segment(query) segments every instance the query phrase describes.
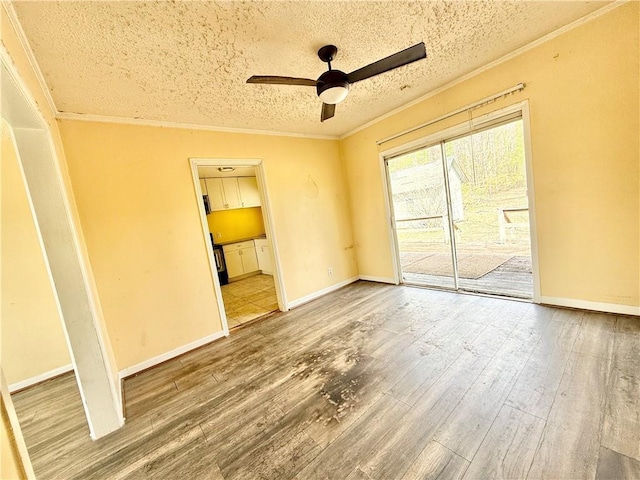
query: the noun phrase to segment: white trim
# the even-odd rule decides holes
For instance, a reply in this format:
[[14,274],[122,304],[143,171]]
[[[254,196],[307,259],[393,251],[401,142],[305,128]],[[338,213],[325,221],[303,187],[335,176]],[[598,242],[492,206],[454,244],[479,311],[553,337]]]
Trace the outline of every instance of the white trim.
[[202,204],[203,200],[203,193],[201,189],[198,172],[198,166],[196,161],[190,159],[190,167],[196,194],[196,201],[198,206],[198,210],[200,218],[202,231],[206,247],[210,273],[214,288],[220,318],[223,329],[223,335],[229,336],[229,328],[223,300],[220,282],[217,274],[217,270],[213,248],[211,244],[210,235],[206,214]]
[[274,266],[273,275],[275,282],[276,295],[279,309],[284,312],[289,310],[288,302],[285,288],[283,270],[276,232],[271,209],[267,186],[266,175],[263,162],[260,161],[255,170],[261,201],[261,207],[266,233],[271,245],[270,249],[272,265]]
[[383,187],[383,197],[385,208],[385,222],[389,222],[386,226],[388,236],[389,246],[392,254],[391,258],[392,262],[393,279],[393,283],[397,285],[401,282],[401,264],[396,231],[395,226],[395,218],[393,205],[391,199],[391,192],[390,181],[385,156],[379,152],[379,166],[381,170],[381,175]]
[[120,380],[167,361],[195,349],[213,342],[228,335],[224,331],[220,331],[202,338],[157,356],[149,359],[137,364],[123,369],[118,372],[119,381]]
[[319,298],[327,294],[337,290],[347,285],[355,282],[360,279],[359,275],[348,279],[325,288],[321,290],[317,291],[305,296],[289,302],[289,308],[295,308]]
[[303,138],[326,140],[339,140],[338,136],[296,133],[251,129],[247,129],[206,125],[144,119],[87,114],[68,112],[57,112],[56,118],[62,120],[73,120],[91,122],[109,123],[171,128],[194,130],[200,130],[216,132],[257,135],[277,136]]
[[342,140],[382,121],[414,106],[478,75],[488,70],[508,61],[553,39],[569,31],[601,16],[622,5],[629,2],[631,0],[618,0],[593,12],[550,33],[524,46],[470,72],[414,100],[356,128],[338,137]]
[[365,281],[375,282],[380,283],[385,283],[389,284],[398,285],[398,281],[395,278],[391,277],[369,276],[371,275],[359,275],[359,279]]
[[532,153],[531,130],[529,101],[525,100],[521,105],[521,112],[523,124],[525,164],[527,189],[529,225],[532,268],[533,290],[533,303],[540,303],[540,281],[539,258],[537,227],[534,174]]
[[443,174],[445,199],[447,211],[449,236],[453,273],[454,288],[457,292],[460,288],[460,280],[458,266],[458,260],[457,256],[458,252],[455,231],[455,225],[453,219],[453,209],[451,199],[451,187],[449,181],[447,155],[445,149],[445,143],[444,141],[439,144],[440,149],[441,163]]
[[278,245],[275,227],[273,223],[263,161],[258,159],[199,158],[190,158],[193,179],[196,191],[200,193],[197,200],[202,222],[203,233],[210,258],[210,267],[217,295],[219,290],[218,304],[220,315],[226,326],[226,314],[221,292],[219,281],[209,234],[209,230],[203,206],[199,180],[197,170],[197,166],[253,166],[255,170],[257,183],[261,201],[261,208],[267,237],[271,245],[271,252],[274,269],[273,274],[277,300],[280,311],[285,311],[289,310],[288,302],[285,291],[283,272]]
[[619,304],[596,302],[584,300],[558,297],[540,296],[539,299],[539,303],[546,305],[581,309],[586,310],[610,313],[636,316],[640,316],[640,306],[634,306]]
[[74,371],[73,364],[68,364],[43,373],[15,383],[9,385],[9,391],[12,393],[43,382],[63,374]]
[[39,65],[24,31],[18,18],[12,2],[8,1],[2,1],[1,3],[16,34],[29,63],[29,64],[35,75],[40,87],[53,114],[56,115],[59,113],[52,97],[51,92],[45,80]]

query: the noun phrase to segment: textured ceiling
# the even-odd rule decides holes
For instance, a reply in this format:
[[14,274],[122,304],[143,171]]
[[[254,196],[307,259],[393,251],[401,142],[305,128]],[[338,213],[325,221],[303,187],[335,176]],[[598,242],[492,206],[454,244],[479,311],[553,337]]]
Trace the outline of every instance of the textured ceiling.
[[[609,2],[447,1],[349,1],[242,2],[180,1],[129,2],[123,1],[44,1],[12,2],[59,111],[226,127],[324,135],[340,135],[358,127],[605,5]],[[348,72],[422,41],[427,45],[427,59],[352,85],[348,98],[336,107],[336,117],[320,124],[321,103],[312,87],[245,84],[250,75],[277,75],[316,78],[327,69],[315,54],[320,46],[331,43],[340,48],[332,67]]]

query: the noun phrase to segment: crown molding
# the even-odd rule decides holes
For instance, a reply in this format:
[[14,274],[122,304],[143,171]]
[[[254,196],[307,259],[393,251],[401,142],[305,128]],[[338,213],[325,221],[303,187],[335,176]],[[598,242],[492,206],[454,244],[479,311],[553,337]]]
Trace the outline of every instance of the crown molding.
[[244,134],[289,137],[313,139],[326,140],[339,140],[338,136],[319,135],[272,131],[213,126],[207,125],[151,120],[134,118],[86,114],[67,112],[59,112],[55,117],[60,120],[67,120],[91,122],[121,124],[182,129],[210,131],[214,132]]
[[363,130],[437,95],[488,70],[508,61],[553,39],[571,30],[595,19],[621,6],[635,0],[617,0],[542,37],[530,43],[468,73],[410,102],[360,126],[340,136],[339,139],[343,140]]
[[19,20],[12,3],[10,0],[2,0],[2,5],[22,47],[22,48],[33,71],[49,107],[55,116],[59,113],[47,84],[28,40]]

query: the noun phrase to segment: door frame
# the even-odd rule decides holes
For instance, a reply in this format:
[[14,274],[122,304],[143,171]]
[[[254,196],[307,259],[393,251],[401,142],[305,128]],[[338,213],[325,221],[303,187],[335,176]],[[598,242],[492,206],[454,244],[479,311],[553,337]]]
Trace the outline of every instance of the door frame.
[[198,172],[198,167],[218,167],[223,166],[246,167],[254,167],[261,201],[261,206],[267,238],[270,239],[274,281],[279,310],[284,312],[289,310],[283,280],[281,263],[278,249],[265,176],[263,159],[201,158],[195,157],[189,159],[196,200],[201,222],[201,229],[206,247],[207,255],[219,312],[225,336],[229,336],[229,330],[220,282],[217,273],[213,248],[206,216],[202,201],[202,193]]
[[392,263],[394,274],[394,282],[399,285],[402,281],[398,243],[395,231],[395,220],[391,198],[391,189],[389,175],[385,163],[387,159],[408,153],[422,148],[426,148],[452,138],[471,133],[476,129],[486,124],[499,121],[501,118],[520,113],[523,124],[525,166],[527,185],[527,195],[529,207],[529,217],[533,284],[533,303],[540,303],[540,288],[538,243],[536,219],[536,209],[531,148],[530,113],[528,99],[477,117],[471,121],[466,121],[412,141],[379,152],[379,165],[382,173],[385,209],[388,221],[386,226],[389,245],[392,255]]

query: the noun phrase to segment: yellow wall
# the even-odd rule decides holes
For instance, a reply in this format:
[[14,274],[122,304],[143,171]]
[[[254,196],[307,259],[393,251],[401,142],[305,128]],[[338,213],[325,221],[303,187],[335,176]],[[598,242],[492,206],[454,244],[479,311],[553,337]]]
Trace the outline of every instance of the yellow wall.
[[[79,212],[109,333],[120,369],[125,368],[207,336],[221,329],[199,216],[198,205],[189,163],[189,157],[246,158],[263,158],[287,298],[291,301],[357,275],[344,178],[337,141],[241,134],[75,121],[60,121],[60,127]],[[334,276],[327,276],[328,266],[333,267]]]
[[254,207],[219,211],[215,211],[207,215],[207,219],[210,231],[214,235],[216,243],[225,243],[257,237],[265,234],[265,230],[261,207]]
[[524,91],[474,112],[474,116],[528,99],[530,103],[533,170],[535,186],[541,294],[546,296],[635,306],[639,305],[639,158],[639,2],[630,2],[545,43],[348,137],[341,142],[350,192],[354,234],[360,274],[392,278],[393,272],[383,196],[383,182],[378,155],[380,151],[469,119],[465,114],[378,148],[375,141],[429,120],[522,82],[527,85]]
[[55,299],[40,246],[14,149],[7,126],[2,121],[1,182],[2,221],[1,228],[1,258],[2,266],[0,295],[2,299],[0,313],[2,320],[1,362],[8,382],[13,384],[71,363]]

